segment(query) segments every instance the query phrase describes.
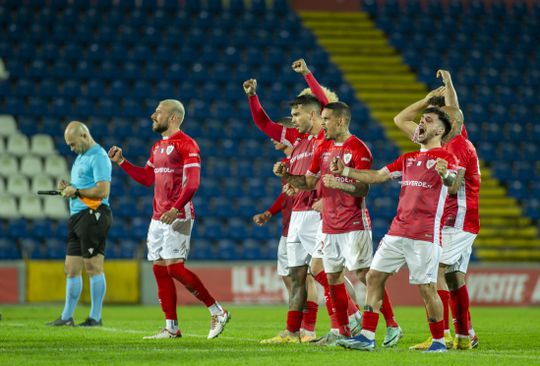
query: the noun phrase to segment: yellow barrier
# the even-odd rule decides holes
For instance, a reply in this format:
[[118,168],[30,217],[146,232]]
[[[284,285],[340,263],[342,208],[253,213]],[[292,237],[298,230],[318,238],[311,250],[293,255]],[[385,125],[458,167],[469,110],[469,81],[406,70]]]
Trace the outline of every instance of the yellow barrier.
[[[65,286],[64,261],[27,261],[27,281],[26,302],[49,302],[64,301],[65,297]],[[107,286],[107,290],[105,298],[105,303],[139,303],[140,299],[139,284],[139,262],[131,260],[109,260],[105,262],[105,271]],[[83,290],[80,302],[90,302],[89,283],[88,277],[83,269]]]

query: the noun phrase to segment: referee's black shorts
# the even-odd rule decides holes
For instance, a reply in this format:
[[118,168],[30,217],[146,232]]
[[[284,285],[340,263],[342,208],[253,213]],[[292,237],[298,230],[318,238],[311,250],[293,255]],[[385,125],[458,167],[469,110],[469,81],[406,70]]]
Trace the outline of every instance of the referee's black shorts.
[[110,207],[106,205],[101,205],[95,210],[89,208],[71,216],[68,223],[68,233],[67,256],[79,256],[85,258],[90,258],[100,254],[105,255],[106,240],[107,235],[112,223],[112,215]]

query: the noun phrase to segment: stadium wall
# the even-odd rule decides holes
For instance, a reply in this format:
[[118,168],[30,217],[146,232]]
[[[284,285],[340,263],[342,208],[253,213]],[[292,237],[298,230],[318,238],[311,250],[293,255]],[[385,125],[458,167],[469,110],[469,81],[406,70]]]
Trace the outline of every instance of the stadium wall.
[[[223,302],[239,304],[284,304],[288,296],[276,271],[274,262],[229,262],[225,263],[207,262],[193,262],[189,265],[207,286],[214,297]],[[472,304],[478,306],[540,306],[540,264],[534,263],[514,265],[504,264],[475,265],[471,268],[467,277],[467,283]],[[65,279],[63,269],[63,261],[6,261],[0,263],[0,303],[10,304],[46,302],[63,302],[65,294]],[[115,303],[157,305],[157,292],[151,263],[126,260],[111,260],[106,262],[107,290],[105,301],[110,304]],[[388,289],[394,304],[404,306],[423,305],[417,290],[408,284],[408,270],[402,270],[388,280]],[[184,289],[181,285],[177,285],[179,305],[197,304],[195,297]],[[356,289],[357,298],[361,304],[365,293],[364,286],[354,279],[354,275],[348,274]],[[88,280],[85,274],[82,301],[89,302]]]

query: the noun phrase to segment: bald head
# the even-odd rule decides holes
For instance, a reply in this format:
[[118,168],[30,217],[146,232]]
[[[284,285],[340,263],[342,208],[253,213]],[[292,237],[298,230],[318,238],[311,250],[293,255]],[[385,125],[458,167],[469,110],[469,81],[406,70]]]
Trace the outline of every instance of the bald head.
[[180,126],[182,124],[185,114],[185,110],[183,105],[180,101],[172,99],[167,99],[160,102],[168,111],[170,113],[175,115],[178,120]]
[[78,154],[82,154],[95,144],[95,142],[92,137],[88,128],[85,124],[79,121],[71,121],[66,127],[64,135],[66,143],[71,149],[74,152]]
[[88,127],[83,123],[79,121],[71,121],[66,127],[65,131],[65,135],[71,134],[80,135],[85,133],[89,135],[90,135],[90,133]]

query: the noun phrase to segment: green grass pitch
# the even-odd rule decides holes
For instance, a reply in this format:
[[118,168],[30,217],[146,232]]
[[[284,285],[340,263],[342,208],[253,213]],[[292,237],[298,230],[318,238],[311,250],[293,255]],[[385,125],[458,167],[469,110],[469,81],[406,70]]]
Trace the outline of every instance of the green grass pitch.
[[[275,306],[229,306],[233,318],[220,338],[210,341],[206,339],[210,319],[208,311],[200,306],[179,308],[179,320],[183,335],[182,339],[142,340],[143,336],[157,332],[164,324],[159,307],[127,306],[105,306],[103,317],[104,327],[98,328],[45,327],[45,323],[57,318],[61,311],[61,306],[1,306],[2,319],[0,323],[0,365],[197,365],[201,364],[212,365],[367,365],[461,365],[490,366],[513,365],[540,365],[540,308],[472,308],[473,325],[480,339],[479,348],[471,351],[451,351],[441,354],[426,354],[408,350],[409,346],[425,339],[428,335],[428,329],[423,308],[396,307],[396,318],[406,334],[394,349],[383,349],[379,346],[384,336],[384,320],[380,321],[377,335],[378,349],[371,353],[345,350],[341,348],[312,346],[307,344],[270,346],[259,344],[259,340],[274,335],[284,327],[286,308]],[[322,336],[328,326],[328,319],[325,308],[320,306],[317,333]],[[75,314],[76,323],[83,321],[89,312],[88,307],[79,306]]]

